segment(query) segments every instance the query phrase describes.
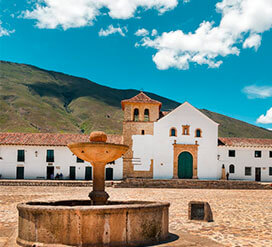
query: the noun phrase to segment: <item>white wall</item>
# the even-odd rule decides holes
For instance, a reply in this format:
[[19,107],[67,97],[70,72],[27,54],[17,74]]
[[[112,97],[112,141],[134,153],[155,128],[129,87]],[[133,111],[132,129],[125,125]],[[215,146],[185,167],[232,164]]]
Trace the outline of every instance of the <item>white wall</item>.
[[[158,121],[154,123],[154,136],[144,135],[133,135],[133,152],[134,158],[140,158],[142,165],[134,165],[134,170],[149,170],[150,164],[150,160],[154,158],[154,178],[159,179],[171,179],[173,176],[173,144],[175,139],[178,144],[194,144],[197,140],[199,145],[198,158],[198,179],[218,179],[220,175],[220,170],[218,166],[217,157],[218,124],[209,119],[203,114],[188,103],[185,103]],[[188,136],[182,135],[182,125],[190,125],[190,135]],[[170,137],[169,132],[172,127],[177,128],[177,137]],[[195,138],[195,131],[198,127],[202,130],[202,138]]]
[[[261,181],[267,181],[272,182],[272,176],[269,176],[269,167],[272,167],[272,158],[269,157],[269,151],[272,151],[272,149],[264,148],[254,148],[246,147],[248,148],[240,147],[230,147],[218,146],[218,152],[220,156],[219,161],[220,168],[224,164],[227,172],[229,171],[229,167],[232,163],[235,167],[235,174],[230,174],[229,178],[231,179],[244,180],[248,180],[255,181],[255,168],[261,168]],[[245,176],[245,167],[251,167],[251,176]],[[262,158],[255,158],[255,151],[262,151]],[[235,150],[235,157],[229,157],[229,150]]]
[[[70,166],[76,166],[76,179],[85,179],[85,166],[91,166],[88,162],[80,163],[76,163],[76,157],[67,147],[63,146],[31,146],[9,145],[0,145],[0,157],[3,159],[0,159],[0,173],[2,176],[2,178],[12,179],[16,179],[16,166],[24,166],[24,175],[25,179],[33,179],[42,178],[46,179],[48,162],[46,162],[46,154],[48,149],[54,150],[54,164],[53,162],[55,177],[57,173],[62,173],[64,179],[69,179]],[[122,160],[121,158],[115,161],[115,165],[107,165],[107,167],[111,167],[114,169],[113,174],[114,179],[122,179]],[[17,150],[25,150],[25,162],[17,162]],[[37,157],[35,152],[37,151]]]

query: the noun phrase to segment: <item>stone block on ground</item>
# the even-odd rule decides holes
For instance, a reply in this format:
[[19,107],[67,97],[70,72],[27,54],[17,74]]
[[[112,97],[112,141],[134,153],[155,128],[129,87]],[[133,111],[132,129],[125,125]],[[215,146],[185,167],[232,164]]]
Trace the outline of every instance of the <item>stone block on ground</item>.
[[196,201],[190,201],[189,204],[188,212],[188,216],[189,220],[197,220],[201,221],[212,222],[213,220],[213,215],[211,209],[211,208],[208,202]]

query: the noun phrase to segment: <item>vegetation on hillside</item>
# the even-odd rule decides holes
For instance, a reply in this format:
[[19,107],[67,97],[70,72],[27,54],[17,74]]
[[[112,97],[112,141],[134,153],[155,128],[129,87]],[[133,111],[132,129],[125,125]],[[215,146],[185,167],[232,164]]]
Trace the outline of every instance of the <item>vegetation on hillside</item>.
[[[83,133],[89,133],[94,130],[103,130],[108,133],[112,133],[121,134],[122,128],[123,114],[121,108],[120,101],[134,96],[139,92],[136,90],[119,90],[103,86],[83,78],[79,78],[61,73],[51,71],[47,71],[33,66],[0,61],[0,132],[48,132]],[[223,115],[211,112],[207,110],[202,110],[204,114],[211,118],[220,124],[219,131],[219,136],[231,136],[261,138],[272,138],[272,132]],[[171,110],[177,107],[180,103],[150,93],[146,93],[152,98],[161,101],[163,105],[162,110],[167,111]]]

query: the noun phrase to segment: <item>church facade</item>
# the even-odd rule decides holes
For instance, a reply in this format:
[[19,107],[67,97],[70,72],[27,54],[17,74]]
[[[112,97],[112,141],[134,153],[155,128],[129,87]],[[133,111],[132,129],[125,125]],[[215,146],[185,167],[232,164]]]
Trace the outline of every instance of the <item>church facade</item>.
[[[230,179],[243,180],[272,181],[272,140],[266,139],[226,138],[218,138],[218,124],[187,102],[182,104],[171,112],[161,112],[161,102],[152,99],[142,92],[134,97],[121,102],[124,115],[122,136],[108,135],[108,141],[114,143],[122,143],[129,146],[129,150],[124,156],[106,167],[106,179],[141,178],[168,179],[220,179],[222,175],[222,167],[224,167]],[[87,141],[89,136],[78,134],[53,134],[39,133],[35,134],[19,133],[0,133],[0,177],[10,179],[47,179],[54,178],[58,174],[62,174],[64,179],[83,179],[90,180],[92,176],[92,169],[91,165],[75,157],[66,146],[69,142]]]

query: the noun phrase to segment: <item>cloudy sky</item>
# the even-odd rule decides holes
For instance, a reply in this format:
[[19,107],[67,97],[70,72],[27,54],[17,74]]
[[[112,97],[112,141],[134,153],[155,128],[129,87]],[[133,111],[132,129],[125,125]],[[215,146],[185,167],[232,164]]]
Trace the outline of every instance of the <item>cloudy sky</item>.
[[187,101],[199,108],[204,108],[249,122],[267,128],[272,128],[272,57],[272,0],[110,0],[0,0],[0,60],[4,60],[35,65],[44,68],[87,78],[98,83],[116,88],[125,89],[131,88],[153,92],[180,102]]

